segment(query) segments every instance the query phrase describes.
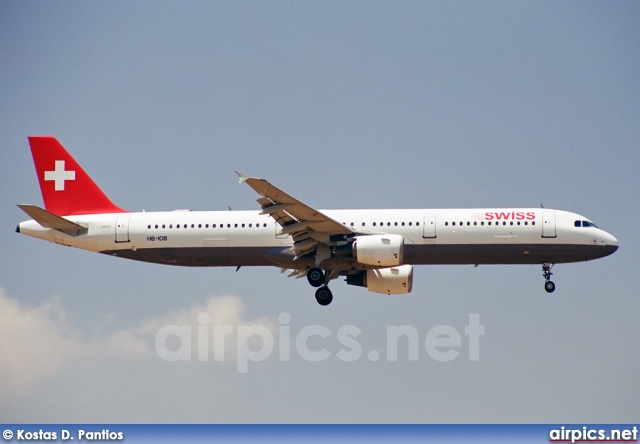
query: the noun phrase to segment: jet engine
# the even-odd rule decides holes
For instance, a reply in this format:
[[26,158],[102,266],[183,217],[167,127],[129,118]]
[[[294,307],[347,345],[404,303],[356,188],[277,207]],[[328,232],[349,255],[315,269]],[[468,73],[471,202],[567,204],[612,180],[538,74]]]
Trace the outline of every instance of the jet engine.
[[357,236],[352,245],[352,254],[360,264],[384,267],[396,266],[402,264],[403,260],[404,240],[403,236],[395,234],[387,235]]
[[348,285],[353,285],[366,287],[369,291],[384,294],[405,294],[410,292],[412,288],[413,274],[413,267],[410,265],[400,265],[402,266],[374,269],[370,269],[353,274],[347,276],[346,281]]

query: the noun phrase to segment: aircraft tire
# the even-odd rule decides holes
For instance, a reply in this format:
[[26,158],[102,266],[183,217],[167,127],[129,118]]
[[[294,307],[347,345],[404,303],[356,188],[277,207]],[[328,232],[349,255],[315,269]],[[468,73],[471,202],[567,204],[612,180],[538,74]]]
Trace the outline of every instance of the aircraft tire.
[[325,306],[329,305],[332,302],[333,298],[331,290],[326,286],[322,286],[316,290],[315,296],[316,300],[320,305]]
[[322,286],[325,282],[325,276],[323,272],[320,268],[314,267],[309,270],[307,274],[307,278],[310,285],[317,288]]
[[553,293],[555,290],[555,284],[551,281],[547,281],[545,284],[545,291],[548,293]]

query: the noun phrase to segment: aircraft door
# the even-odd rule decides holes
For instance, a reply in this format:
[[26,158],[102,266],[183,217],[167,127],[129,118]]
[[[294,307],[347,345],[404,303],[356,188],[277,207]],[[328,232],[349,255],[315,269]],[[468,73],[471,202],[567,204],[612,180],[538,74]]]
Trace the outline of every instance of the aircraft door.
[[436,238],[436,216],[423,216],[423,238]]
[[129,221],[130,215],[119,215],[116,220],[115,237],[115,243],[123,243],[130,242],[129,235]]
[[557,237],[556,232],[556,227],[555,212],[543,211],[542,238],[553,238]]

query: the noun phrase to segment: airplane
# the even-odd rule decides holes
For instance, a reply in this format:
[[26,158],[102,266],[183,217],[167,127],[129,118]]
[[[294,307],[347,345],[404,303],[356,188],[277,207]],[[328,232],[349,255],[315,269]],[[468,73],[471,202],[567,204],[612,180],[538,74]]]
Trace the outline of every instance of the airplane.
[[348,285],[366,287],[369,291],[384,294],[406,294],[412,291],[414,265],[441,264],[537,264],[542,266],[545,292],[552,293],[555,289],[551,270],[554,264],[594,260],[613,254],[618,248],[618,240],[585,217],[572,212],[543,208],[405,209],[317,210],[298,200],[265,180],[238,173],[240,184],[245,183],[258,193],[259,211],[201,211],[181,210],[157,212],[130,212],[115,205],[57,140],[49,136],[28,137],[45,208],[27,204],[17,205],[33,219],[17,224],[16,232],[55,243],[126,259],[169,265],[199,267],[246,266],[274,266],[290,272],[289,277],[305,278],[314,287],[316,300],[322,307],[330,304],[334,298],[328,284],[342,275]]

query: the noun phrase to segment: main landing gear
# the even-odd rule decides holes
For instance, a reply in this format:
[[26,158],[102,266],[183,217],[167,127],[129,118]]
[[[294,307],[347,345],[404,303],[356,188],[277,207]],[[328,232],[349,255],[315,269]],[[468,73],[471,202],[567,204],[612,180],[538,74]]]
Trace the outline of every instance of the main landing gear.
[[333,298],[332,293],[328,286],[324,285],[316,290],[315,296],[316,300],[320,305],[324,306],[328,305],[332,302]]
[[310,285],[317,288],[315,295],[316,300],[320,305],[324,306],[328,305],[332,302],[333,298],[331,290],[327,286],[329,280],[325,274],[320,268],[315,267],[310,269],[307,273],[307,279]]
[[324,272],[319,268],[315,267],[310,269],[307,273],[307,278],[310,285],[314,287],[320,287],[325,284],[325,277]]
[[542,266],[543,272],[543,276],[545,279],[545,283],[544,287],[546,292],[550,293],[554,292],[555,288],[555,285],[551,280],[552,273],[551,270],[553,268],[554,264],[548,263],[543,263]]

